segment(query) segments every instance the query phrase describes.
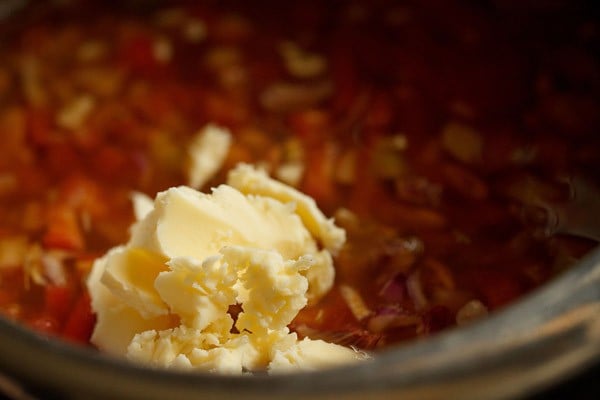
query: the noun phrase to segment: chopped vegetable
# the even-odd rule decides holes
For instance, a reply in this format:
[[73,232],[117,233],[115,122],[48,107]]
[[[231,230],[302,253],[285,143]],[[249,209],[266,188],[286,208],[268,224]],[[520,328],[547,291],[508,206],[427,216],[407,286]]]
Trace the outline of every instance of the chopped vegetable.
[[[0,314],[41,332],[87,345],[94,321],[85,284],[95,259],[129,237],[129,226],[151,211],[149,199],[171,187],[189,184],[207,190],[226,181],[228,172],[241,162],[256,165],[308,196],[347,233],[347,241],[334,255],[335,281],[330,293],[301,310],[289,327],[301,337],[318,338],[369,349],[385,347],[474,321],[519,299],[571,266],[597,243],[591,240],[569,237],[564,211],[571,210],[580,234],[590,234],[594,201],[572,196],[570,182],[587,182],[583,194],[594,194],[600,184],[600,90],[596,38],[590,30],[589,16],[574,12],[577,2],[535,6],[552,12],[524,13],[517,7],[458,2],[448,9],[417,2],[402,4],[393,1],[303,2],[289,6],[279,2],[174,2],[147,2],[141,15],[132,14],[131,2],[73,1],[27,2],[28,9],[1,23],[0,59]],[[211,123],[228,133],[212,137],[194,136]],[[305,207],[311,202],[288,199],[286,207]],[[328,288],[334,276],[328,274],[323,286]]]

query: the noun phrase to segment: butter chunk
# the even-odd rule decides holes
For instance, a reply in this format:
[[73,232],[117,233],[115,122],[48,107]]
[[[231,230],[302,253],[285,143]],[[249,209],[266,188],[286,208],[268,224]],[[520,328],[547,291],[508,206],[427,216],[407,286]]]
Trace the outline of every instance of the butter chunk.
[[309,304],[313,304],[329,291],[333,285],[335,277],[335,270],[333,266],[333,260],[331,255],[326,249],[313,254],[313,266],[303,272],[309,283],[309,289],[307,292],[307,299]]
[[190,353],[189,359],[193,367],[201,369],[210,372],[216,372],[226,374],[241,374],[247,371],[253,371],[258,370],[265,366],[260,364],[261,357],[260,352],[253,346],[248,336],[242,334],[232,338],[219,347],[204,349],[197,348]]
[[125,248],[109,254],[101,281],[111,292],[135,309],[144,317],[153,317],[168,314],[168,308],[154,287],[154,279],[161,272],[166,270],[165,259],[137,248]]
[[115,253],[123,251],[123,246],[117,246],[103,257],[95,261],[87,282],[88,289],[91,297],[91,308],[96,311],[97,320],[91,340],[100,350],[115,355],[121,355],[125,353],[128,345],[136,334],[151,329],[165,329],[175,326],[178,320],[171,315],[162,315],[152,318],[143,317],[140,312],[126,303],[100,282],[105,270],[108,258]]
[[199,192],[187,187],[172,188],[158,194],[155,203],[155,207],[148,217],[136,225],[132,233],[131,245],[163,255],[168,258],[177,257],[191,257],[201,260],[219,253],[220,248],[228,244],[235,244],[277,249],[285,258],[295,258],[316,248],[314,241],[298,216],[287,206],[273,199],[248,197],[231,187],[222,184],[209,194]]
[[275,350],[268,368],[270,373],[279,373],[301,371],[308,371],[338,366],[344,364],[353,363],[370,358],[367,354],[350,348],[326,342],[322,340],[313,340],[306,338],[296,342],[287,348]]
[[312,260],[308,255],[297,260],[284,260],[280,254],[274,251],[262,250],[233,246],[222,249],[224,263],[237,265],[237,269],[241,270],[240,280],[246,291],[238,300],[242,304],[243,311],[239,314],[236,326],[239,331],[247,331],[255,333],[275,329],[280,329],[286,327],[307,303],[305,294],[308,288],[307,279],[299,272],[310,267]]
[[247,335],[240,335],[224,338],[214,334],[188,328],[183,325],[177,328],[160,331],[150,330],[136,335],[127,349],[127,358],[136,362],[160,367],[186,369],[198,369],[209,372],[214,372],[226,374],[240,374],[246,370],[253,370],[259,368],[260,353],[253,347]]
[[179,315],[182,323],[189,327],[200,330],[204,330],[212,324],[228,333],[234,323],[227,313],[229,306],[236,303],[237,291],[233,288],[237,281],[237,273],[230,265],[219,263],[219,257],[210,257],[201,262],[195,259],[186,257],[175,257],[168,262],[169,270],[159,273],[155,281],[155,286],[162,299],[169,305],[171,312]]
[[310,197],[289,186],[270,178],[264,171],[256,169],[248,164],[239,164],[237,167],[229,172],[227,183],[231,186],[246,194],[266,196],[276,199],[284,203],[295,203],[296,211],[311,234],[315,236],[323,245],[328,250],[334,255],[340,250],[346,239],[346,232],[341,228],[337,227],[332,219],[328,219],[318,208],[315,201]]
[[217,335],[186,327],[187,326],[184,325],[170,329],[160,330],[148,330],[135,335],[127,349],[127,357],[131,360],[157,366],[167,367],[174,366],[178,366],[182,368],[188,367],[192,365],[187,356],[195,349],[202,348],[214,348],[220,346],[221,340]]
[[131,197],[134,213],[136,221],[139,221],[145,218],[147,214],[151,212],[154,207],[154,200],[145,194],[140,192],[132,192]]
[[[131,228],[131,237],[127,244],[113,248],[103,257],[95,261],[87,283],[97,320],[91,340],[98,348],[110,354],[125,356],[131,361],[168,368],[191,369],[228,374],[238,374],[261,370],[276,372],[297,369],[313,369],[361,359],[358,352],[334,344],[306,339],[299,341],[295,333],[290,333],[288,326],[305,304],[318,300],[332,287],[335,275],[332,254],[344,244],[345,233],[319,211],[312,199],[244,164],[230,174],[231,185],[221,185],[206,194],[189,187],[174,187],[159,193],[153,201],[144,195],[133,193],[132,199],[136,221]],[[237,316],[231,312],[232,306],[242,307]]]
[[212,178],[221,167],[228,153],[231,143],[231,133],[227,130],[212,124],[208,124],[195,135],[188,149],[190,161],[190,168],[188,174],[188,180],[189,186],[197,189],[202,187],[206,182]]

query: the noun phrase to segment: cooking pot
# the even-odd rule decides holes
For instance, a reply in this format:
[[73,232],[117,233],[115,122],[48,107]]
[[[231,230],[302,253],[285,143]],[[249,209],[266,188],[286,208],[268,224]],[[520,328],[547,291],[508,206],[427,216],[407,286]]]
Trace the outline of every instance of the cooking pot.
[[[225,376],[146,368],[104,355],[92,349],[72,345],[47,338],[4,319],[0,319],[0,390],[10,397],[20,399],[38,398],[189,399],[205,398],[290,399],[364,399],[436,399],[443,398],[478,399],[500,399],[524,397],[552,389],[597,366],[600,361],[600,248],[596,248],[569,270],[516,303],[482,320],[426,338],[380,351],[369,362],[320,371],[275,375]],[[0,19],[16,12],[23,4],[19,1],[0,2]],[[588,220],[596,220],[594,213]]]

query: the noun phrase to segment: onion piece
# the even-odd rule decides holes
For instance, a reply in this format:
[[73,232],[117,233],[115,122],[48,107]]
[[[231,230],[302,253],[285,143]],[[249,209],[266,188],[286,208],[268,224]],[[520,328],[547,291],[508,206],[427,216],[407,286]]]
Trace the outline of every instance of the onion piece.
[[260,100],[261,105],[268,111],[277,112],[283,112],[306,107],[314,106],[326,99],[332,94],[333,88],[332,83],[327,80],[322,81],[309,84],[300,84],[288,82],[281,82],[275,83],[268,87],[261,93]]
[[87,118],[92,112],[95,106],[95,98],[88,94],[83,94],[73,99],[58,112],[56,118],[56,123],[63,128],[71,130],[77,130],[81,128]]
[[480,162],[482,158],[484,143],[483,139],[480,133],[471,127],[467,125],[457,122],[449,122],[444,126],[441,139],[443,148],[451,155],[458,160],[467,164],[474,164]]
[[406,277],[403,273],[398,273],[386,282],[381,289],[378,294],[383,298],[388,301],[397,303],[401,302],[408,296],[406,284]]
[[66,286],[68,278],[67,277],[67,273],[65,265],[65,254],[61,252],[55,251],[51,251],[43,254],[41,260],[45,276],[49,282],[53,285],[60,286]]
[[298,187],[302,179],[304,173],[305,167],[302,162],[298,162],[290,161],[291,162],[286,162],[279,165],[275,172],[276,178],[293,187]]
[[456,321],[457,325],[462,326],[472,322],[487,315],[488,311],[487,307],[479,300],[471,300],[459,309],[456,315]]
[[23,236],[10,236],[12,237],[0,238],[0,270],[10,268],[18,267],[23,264],[27,255],[28,249],[27,237]]
[[339,291],[352,313],[359,322],[372,314],[372,311],[368,308],[359,292],[355,289],[348,285],[342,284],[339,287]]
[[298,78],[314,78],[324,73],[327,68],[327,62],[324,57],[316,53],[312,53],[302,49],[293,42],[285,42],[280,45],[280,53],[284,61],[287,70],[291,76]]
[[424,309],[427,305],[428,301],[424,293],[420,277],[419,271],[417,270],[408,276],[406,283],[407,291],[416,309],[420,310]]
[[418,326],[421,322],[421,317],[410,313],[400,307],[392,306],[387,306],[377,311],[375,315],[370,318],[367,324],[369,331],[376,333],[381,333],[393,328],[401,328],[414,326]]

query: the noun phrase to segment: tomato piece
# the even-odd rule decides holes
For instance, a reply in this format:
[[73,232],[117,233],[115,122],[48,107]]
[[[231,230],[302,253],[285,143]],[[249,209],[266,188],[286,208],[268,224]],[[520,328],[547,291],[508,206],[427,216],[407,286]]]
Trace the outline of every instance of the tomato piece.
[[53,116],[51,110],[44,108],[38,107],[36,108],[32,108],[28,110],[28,127],[29,139],[33,145],[46,145],[50,140],[52,125],[52,118]]
[[153,52],[153,39],[148,35],[142,34],[141,33],[133,36],[122,45],[121,51],[120,55],[125,64],[129,66],[133,71],[137,72],[146,73],[151,72],[158,67],[158,65]]
[[330,115],[323,111],[314,109],[308,109],[310,110],[299,111],[294,113],[289,116],[289,123],[294,135],[299,138],[309,146],[316,146],[318,147],[331,129]]
[[22,286],[23,278],[23,272],[19,269],[7,269],[0,272],[0,307],[4,308],[5,307],[18,302],[23,290]]
[[91,308],[91,300],[88,293],[84,292],[77,300],[63,328],[62,333],[63,338],[76,343],[88,344],[90,338],[95,324],[95,315]]
[[524,293],[524,289],[517,276],[513,273],[506,271],[484,270],[486,271],[478,271],[476,277],[477,286],[485,302],[492,310],[503,306],[511,302]]
[[307,172],[302,183],[302,190],[308,195],[314,198],[320,206],[325,209],[331,209],[336,203],[337,197],[337,193],[334,180],[334,171],[338,150],[333,144],[327,143],[326,145],[312,150],[307,157]]
[[66,207],[57,206],[52,208],[49,213],[47,229],[42,240],[44,246],[50,248],[57,248],[76,251],[84,249],[84,239],[74,210]]
[[73,295],[73,289],[69,286],[63,286],[48,284],[50,285],[45,286],[44,300],[45,310],[47,314],[53,317],[58,321],[64,321],[71,307]]
[[127,164],[128,160],[125,154],[117,148],[113,146],[104,146],[99,148],[96,154],[92,158],[92,164],[95,170],[104,177],[109,178],[127,169],[128,165]]

